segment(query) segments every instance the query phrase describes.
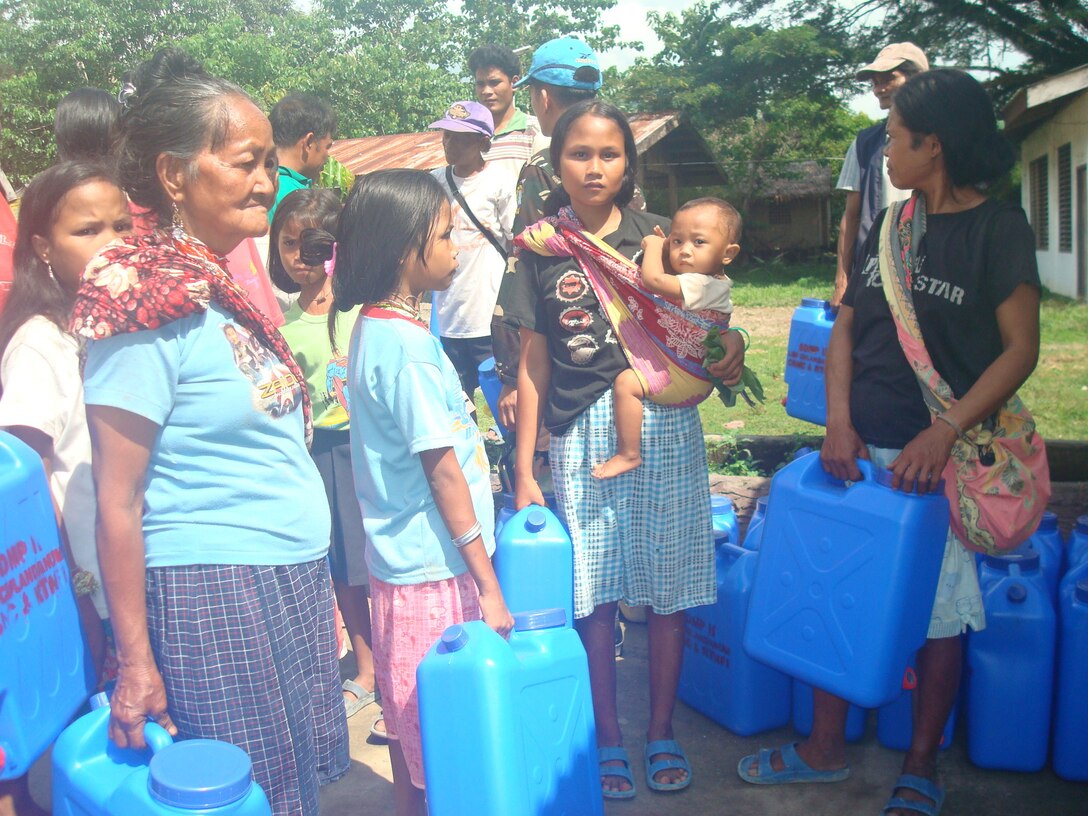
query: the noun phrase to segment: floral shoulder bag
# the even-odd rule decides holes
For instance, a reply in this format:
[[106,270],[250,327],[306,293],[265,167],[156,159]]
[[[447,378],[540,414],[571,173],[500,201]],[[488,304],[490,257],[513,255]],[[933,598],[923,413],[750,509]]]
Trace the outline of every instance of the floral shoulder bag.
[[[1052,491],[1044,442],[1036,430],[1032,415],[1015,394],[990,417],[963,432],[954,443],[943,476],[951,511],[950,522],[953,533],[968,549],[995,555],[1015,548],[1030,537],[1039,524]],[[879,264],[883,287],[903,351],[917,377],[934,422],[955,403],[953,391],[936,370],[924,343],[911,296],[911,282],[917,263],[918,248],[926,227],[925,201],[917,194],[890,207],[880,230]]]

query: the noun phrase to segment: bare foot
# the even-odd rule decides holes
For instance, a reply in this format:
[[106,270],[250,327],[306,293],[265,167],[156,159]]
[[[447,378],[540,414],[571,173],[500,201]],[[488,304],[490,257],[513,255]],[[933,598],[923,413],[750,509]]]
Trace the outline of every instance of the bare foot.
[[594,467],[591,472],[594,477],[600,479],[607,479],[612,478],[637,468],[642,464],[641,454],[627,455],[617,454],[605,462]]

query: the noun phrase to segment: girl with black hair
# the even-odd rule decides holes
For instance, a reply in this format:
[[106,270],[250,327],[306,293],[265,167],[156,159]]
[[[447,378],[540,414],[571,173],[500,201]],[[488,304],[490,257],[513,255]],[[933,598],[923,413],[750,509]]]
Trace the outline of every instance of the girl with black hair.
[[269,277],[284,292],[300,294],[285,314],[281,333],[293,352],[305,377],[314,411],[314,437],[311,454],[321,474],[333,519],[330,564],[336,596],[352,646],[357,673],[342,683],[346,714],[349,718],[377,700],[371,641],[371,619],[367,597],[368,577],[363,550],[363,525],[351,471],[347,382],[347,348],[358,307],[348,312],[349,320],[340,321],[331,342],[328,330],[328,316],[332,309],[332,264],[311,263],[302,251],[304,233],[318,231],[328,236],[335,233],[342,206],[338,194],[328,189],[302,189],[288,194],[278,205],[270,227]]
[[[859,480],[858,457],[891,469],[895,488],[925,493],[939,488],[954,443],[996,412],[1031,375],[1038,358],[1040,285],[1031,228],[1021,207],[988,199],[983,191],[1012,168],[1014,152],[998,131],[991,101],[981,84],[963,72],[942,68],[915,75],[897,92],[888,122],[887,163],[889,178],[897,188],[914,190],[912,197],[881,212],[868,236],[836,319],[827,355],[827,436],[820,455],[826,470],[838,479]],[[983,629],[985,619],[974,556],[949,530],[935,597],[916,599],[932,609],[927,641],[917,654],[912,743],[884,813],[936,816],[946,794],[937,779],[937,756],[942,733],[960,685],[963,632]],[[807,740],[741,759],[738,771],[743,780],[757,784],[839,781],[849,775],[844,746],[846,701],[816,689],[813,731]],[[952,390],[951,406],[936,414],[930,408],[900,339],[884,281],[903,274],[924,345],[938,374]],[[888,252],[892,233],[903,243],[903,252]]]
[[70,92],[58,103],[54,121],[54,135],[56,140],[58,161],[83,160],[108,160],[116,149],[119,140],[121,127],[121,107],[116,98],[102,89],[83,87]]
[[[616,454],[611,383],[629,364],[578,259],[523,252],[509,281],[504,281],[502,310],[520,325],[521,356],[517,393],[516,507],[545,503],[531,466],[540,422],[552,433],[550,456],[558,507],[574,541],[575,623],[588,653],[596,722],[603,796],[630,799],[636,792],[621,734],[617,708],[613,634],[617,601],[647,607],[651,653],[650,712],[643,755],[647,786],[658,791],[678,791],[691,783],[691,766],[672,732],[672,718],[683,651],[684,609],[713,602],[715,587],[707,466],[698,409],[645,404],[643,416],[643,466],[609,481],[593,478],[591,469]],[[592,100],[573,105],[559,119],[552,134],[551,157],[563,184],[548,200],[561,219],[631,258],[656,227],[669,231],[667,219],[627,209],[635,189],[637,155],[634,137],[624,115],[612,105]],[[743,365],[743,340],[729,332],[729,357],[711,373],[736,383]]]
[[[84,409],[82,382],[79,370],[79,342],[66,330],[75,295],[86,265],[101,247],[133,230],[126,199],[111,168],[95,163],[82,161],[57,164],[33,179],[23,196],[14,255],[14,278],[11,294],[0,320],[0,427],[27,444],[41,457],[54,503],[61,540],[69,562],[80,618],[97,675],[102,675],[107,649],[103,620],[108,616],[95,547],[95,493],[91,470],[91,446]],[[0,782],[0,812],[7,806],[21,814],[42,812],[31,806],[24,778]]]
[[457,269],[451,209],[442,186],[429,174],[408,169],[371,173],[355,185],[341,214],[336,243],[316,229],[304,237],[303,256],[311,264],[336,257],[332,286],[336,311],[345,312],[363,306],[351,337],[348,366],[351,415],[351,461],[366,534],[366,560],[370,578],[374,654],[392,763],[397,816],[423,816],[425,809],[422,751],[415,672],[424,654],[449,625],[480,618],[504,636],[513,625],[489,558],[494,549],[494,514],[488,460],[455,368],[418,313],[422,293],[448,287]]
[[59,514],[60,528],[74,555],[73,574],[91,573],[77,585],[77,594],[93,601],[99,615],[84,620],[100,671],[103,657],[101,626],[97,620],[108,615],[101,587],[94,538],[94,487],[89,467],[91,451],[84,410],[77,341],[67,330],[71,310],[84,269],[100,248],[133,230],[126,199],[113,170],[104,165],[86,161],[61,163],[46,170],[32,181],[23,197],[14,256],[15,273],[11,296],[0,320],[0,425],[30,445],[42,457]]

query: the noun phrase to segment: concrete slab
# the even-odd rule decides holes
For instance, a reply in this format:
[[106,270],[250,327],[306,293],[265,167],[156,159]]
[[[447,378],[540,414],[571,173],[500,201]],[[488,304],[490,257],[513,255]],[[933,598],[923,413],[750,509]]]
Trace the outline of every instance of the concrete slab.
[[[751,738],[738,737],[681,703],[677,706],[674,728],[694,767],[694,782],[684,793],[658,794],[646,788],[641,758],[648,705],[646,627],[628,623],[623,656],[617,667],[621,716],[627,750],[631,754],[638,793],[634,800],[606,803],[606,816],[718,816],[840,816],[881,813],[898,773],[903,754],[882,748],[876,739],[874,718],[862,742],[847,747],[853,774],[844,782],[827,785],[793,785],[763,788],[743,783],[735,773],[739,758],[763,748],[798,739],[789,727]],[[998,773],[979,769],[968,761],[962,728],[950,749],[942,755],[941,773],[949,791],[942,816],[1023,816],[1030,813],[1051,816],[1088,816],[1088,785],[1060,781],[1049,769],[1037,774]],[[322,813],[326,816],[352,816],[393,813],[391,775],[386,747],[370,739],[368,732],[376,709],[367,708],[348,721],[352,740],[352,768],[346,777],[322,790]],[[467,749],[451,737],[451,750]],[[503,814],[464,814],[468,816],[507,816]]]
[[[606,803],[605,816],[757,816],[853,816],[857,814],[879,815],[897,776],[902,755],[878,745],[873,719],[863,740],[846,748],[852,771],[850,778],[837,784],[758,787],[741,782],[735,771],[740,758],[764,748],[798,739],[789,727],[750,738],[738,737],[680,702],[675,713],[675,731],[693,764],[694,782],[685,792],[658,795],[646,787],[641,758],[648,704],[646,627],[628,623],[623,655],[617,666],[621,720],[625,733],[625,744],[631,756],[638,794],[634,800]],[[980,769],[968,762],[962,723],[951,748],[942,755],[941,770],[948,793],[942,816],[1024,816],[1029,813],[1050,816],[1088,816],[1088,785],[1063,782],[1048,769],[1036,774],[1001,773]],[[370,706],[349,719],[352,764],[347,776],[322,790],[321,801],[323,816],[364,816],[393,813],[392,778],[386,746],[368,735],[378,707]],[[31,770],[32,795],[44,806],[50,804],[48,754]],[[451,735],[451,750],[469,750]],[[341,665],[346,678],[351,657]],[[468,816],[511,816],[506,814],[464,814]]]

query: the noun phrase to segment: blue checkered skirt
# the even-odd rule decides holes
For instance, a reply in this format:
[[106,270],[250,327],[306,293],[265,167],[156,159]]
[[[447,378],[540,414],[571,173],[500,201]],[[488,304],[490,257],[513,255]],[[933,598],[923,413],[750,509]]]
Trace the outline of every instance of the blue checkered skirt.
[[252,760],[255,779],[269,796],[274,816],[318,816],[318,785],[341,777],[349,768],[348,734],[340,683],[330,577],[326,559],[301,564],[280,566],[198,565],[148,569],[146,579],[149,634],[154,655],[165,685],[169,713],[183,738],[215,738],[245,749]]
[[650,605],[660,615],[715,602],[716,589],[707,463],[698,409],[666,407],[644,402],[642,434],[642,466],[612,479],[598,480],[591,475],[592,467],[610,458],[617,450],[611,389],[580,415],[566,433],[552,438],[550,456],[558,508],[573,540],[575,576],[575,617],[585,617],[601,604],[622,600],[632,605]]

